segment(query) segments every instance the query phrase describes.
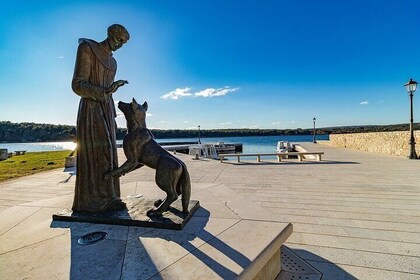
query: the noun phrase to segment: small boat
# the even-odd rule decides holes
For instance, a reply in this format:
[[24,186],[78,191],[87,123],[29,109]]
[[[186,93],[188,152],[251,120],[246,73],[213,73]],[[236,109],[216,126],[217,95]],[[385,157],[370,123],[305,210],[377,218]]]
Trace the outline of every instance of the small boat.
[[231,153],[235,153],[236,149],[235,145],[231,144],[226,144],[223,142],[218,142],[215,144],[215,148],[218,154]]
[[279,153],[285,153],[293,151],[293,144],[288,141],[278,141],[277,143],[276,152]]

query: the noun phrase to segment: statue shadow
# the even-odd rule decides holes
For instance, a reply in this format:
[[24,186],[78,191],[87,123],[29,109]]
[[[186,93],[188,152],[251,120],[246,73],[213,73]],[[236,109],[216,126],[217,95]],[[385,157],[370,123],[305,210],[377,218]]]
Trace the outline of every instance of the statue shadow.
[[[69,279],[119,279],[122,271],[126,246],[126,240],[128,232],[128,227],[124,226],[119,226],[100,224],[74,222],[52,221],[50,228],[69,228],[70,232],[70,264]],[[104,239],[90,244],[83,245],[78,242],[81,237],[94,232],[104,232],[107,234]]]
[[64,180],[63,180],[58,183],[68,183],[70,181],[72,177],[76,175],[76,167],[67,167],[65,168],[64,168],[63,172],[68,173],[69,177]]
[[68,173],[72,175],[75,175],[76,173],[76,167],[65,167],[63,171],[64,172]]
[[[206,229],[210,216],[210,212],[201,206],[182,231],[178,231],[159,229],[152,229],[149,231],[141,231],[132,227],[129,234],[134,242],[131,246],[139,257],[129,261],[136,263],[131,266],[142,266],[144,256],[147,255],[147,248],[150,248],[150,239],[156,239],[155,244],[155,250],[163,249],[161,250],[170,249],[171,255],[166,257],[173,262],[186,258],[176,265],[188,265],[189,261],[198,261],[202,263],[216,274],[223,279],[234,279],[239,276],[224,264],[228,262],[232,263],[245,269],[252,261],[238,251],[227,244]],[[146,279],[150,276],[154,276],[154,279],[163,279],[159,274],[159,270],[156,270],[154,275],[147,275]],[[209,251],[213,255],[221,256],[224,260],[223,263],[209,255]],[[167,244],[178,244],[169,246]],[[225,261],[227,257],[230,261]]]
[[[252,262],[247,257],[221,240],[206,229],[210,216],[210,212],[204,208],[200,207],[184,228],[183,230],[175,230],[128,226],[120,226],[101,224],[53,221],[49,227],[54,228],[70,228],[70,279],[113,279],[117,278],[132,279],[148,279],[152,277],[156,279],[163,279],[159,272],[184,258],[192,258],[201,262],[221,278],[226,279],[238,278],[237,274],[221,262],[210,256],[207,252],[211,252],[219,256],[224,255],[223,259],[229,258],[230,262],[245,268]],[[82,245],[77,242],[82,236],[93,232],[106,232],[107,236],[103,240],[87,245]],[[165,255],[165,251],[171,252]]]

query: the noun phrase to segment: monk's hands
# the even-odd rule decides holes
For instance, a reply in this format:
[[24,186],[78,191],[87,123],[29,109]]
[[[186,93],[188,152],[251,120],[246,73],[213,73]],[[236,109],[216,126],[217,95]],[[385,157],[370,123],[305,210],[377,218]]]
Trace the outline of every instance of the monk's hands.
[[112,173],[110,172],[106,172],[103,177],[105,181],[106,180],[107,181],[108,180],[112,177]]
[[119,87],[124,86],[124,85],[129,83],[128,82],[127,80],[117,80],[119,81],[115,81],[106,91],[107,94],[111,94],[117,91]]

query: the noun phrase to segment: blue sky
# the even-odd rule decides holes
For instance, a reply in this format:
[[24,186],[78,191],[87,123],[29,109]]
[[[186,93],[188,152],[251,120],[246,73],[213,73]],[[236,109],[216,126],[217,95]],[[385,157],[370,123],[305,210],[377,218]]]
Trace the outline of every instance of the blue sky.
[[[78,38],[89,38],[99,41],[105,39],[107,27],[114,23],[124,24],[131,36],[129,42],[114,54],[118,64],[117,79],[125,79],[130,82],[113,95],[115,100],[129,101],[132,97],[149,103],[148,126],[154,128],[196,128],[199,124],[203,129],[218,128],[310,128],[314,116],[319,127],[367,124],[383,124],[406,123],[409,119],[409,99],[403,85],[410,78],[420,81],[420,1],[362,0],[349,1],[339,0],[263,1],[259,0],[163,1],[2,1],[0,24],[0,120],[75,125],[79,100],[70,87],[73,72]],[[414,97],[414,121],[420,121],[420,89]],[[125,126],[124,117],[117,117],[118,126]]]

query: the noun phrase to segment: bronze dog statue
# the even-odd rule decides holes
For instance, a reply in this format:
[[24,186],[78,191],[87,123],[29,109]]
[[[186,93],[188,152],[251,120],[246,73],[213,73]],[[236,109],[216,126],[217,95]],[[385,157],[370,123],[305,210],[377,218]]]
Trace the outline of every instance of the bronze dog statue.
[[180,160],[165,150],[155,141],[153,136],[146,126],[146,112],[148,108],[147,101],[142,105],[138,104],[134,98],[131,103],[118,102],[118,107],[124,114],[127,121],[127,133],[123,141],[123,147],[127,160],[118,168],[104,174],[105,179],[109,179],[110,177],[121,176],[145,165],[156,170],[155,181],[159,188],[166,192],[167,196],[163,201],[159,200],[155,202],[155,208],[147,212],[147,216],[160,216],[163,212],[167,211],[168,207],[182,194],[182,207],[184,213],[188,213],[188,209],[191,192],[191,187],[189,174],[186,165]]

